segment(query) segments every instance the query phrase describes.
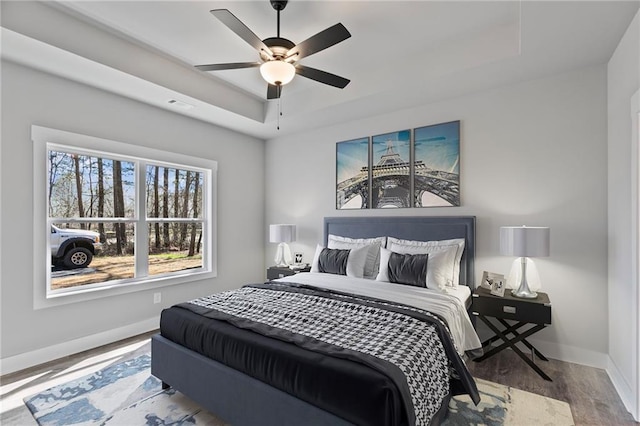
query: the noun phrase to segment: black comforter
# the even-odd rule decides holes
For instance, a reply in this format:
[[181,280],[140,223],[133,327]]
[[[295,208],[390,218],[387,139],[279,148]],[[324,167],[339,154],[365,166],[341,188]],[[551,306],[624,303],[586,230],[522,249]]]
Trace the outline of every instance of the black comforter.
[[[161,317],[161,333],[164,337],[317,406],[355,424],[370,425],[438,424],[445,415],[449,399],[453,394],[468,393],[476,403],[480,399],[472,378],[453,346],[448,330],[438,317],[415,308],[357,296],[292,284],[268,283],[210,296],[164,310]],[[438,342],[427,343],[434,348],[423,350],[427,340],[434,340]],[[341,312],[327,313],[336,307]]]

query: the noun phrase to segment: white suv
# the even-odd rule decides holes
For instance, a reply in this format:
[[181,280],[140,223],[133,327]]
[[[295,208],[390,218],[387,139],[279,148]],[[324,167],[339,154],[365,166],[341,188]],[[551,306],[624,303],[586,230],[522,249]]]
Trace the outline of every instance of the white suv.
[[62,261],[65,266],[69,268],[83,268],[88,266],[91,262],[96,252],[100,250],[102,246],[98,232],[76,229],[62,229],[51,225],[50,243],[52,259],[52,265]]

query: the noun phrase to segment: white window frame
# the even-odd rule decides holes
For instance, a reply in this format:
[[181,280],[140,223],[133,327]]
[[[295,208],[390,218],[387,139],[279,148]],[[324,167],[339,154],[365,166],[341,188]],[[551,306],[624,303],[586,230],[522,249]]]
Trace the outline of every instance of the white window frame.
[[[217,165],[216,161],[169,152],[50,128],[33,125],[31,130],[34,149],[34,269],[34,308],[38,309],[164,287],[212,278],[217,275],[216,235]],[[133,218],[127,218],[123,221],[136,223],[135,251],[137,259],[148,259],[148,224],[156,222],[156,218],[149,218],[145,213],[144,189],[147,165],[192,170],[203,174],[202,196],[202,218],[203,228],[202,267],[168,274],[148,276],[136,260],[136,278],[117,280],[56,290],[50,288],[51,257],[49,232],[50,226],[58,218],[49,218],[47,202],[48,184],[48,163],[47,154],[49,150],[67,151],[136,163],[136,210]],[[99,219],[73,218],[77,222],[99,222]]]
[[632,312],[635,317],[631,324],[632,330],[632,336],[636,336],[632,351],[632,373],[635,373],[635,383],[630,383],[632,398],[627,407],[637,421],[640,417],[640,311],[640,89],[631,97],[631,133],[632,137],[631,154],[632,191],[631,195],[632,205],[631,261],[632,295],[635,304],[632,308]]

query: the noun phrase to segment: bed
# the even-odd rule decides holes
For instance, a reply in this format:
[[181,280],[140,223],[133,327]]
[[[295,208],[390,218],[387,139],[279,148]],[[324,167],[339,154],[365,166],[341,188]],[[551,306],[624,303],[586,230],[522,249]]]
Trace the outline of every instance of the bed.
[[[247,295],[220,296],[214,295],[164,310],[161,319],[161,333],[152,338],[152,374],[160,379],[165,387],[173,387],[232,425],[337,425],[368,424],[375,425],[438,424],[446,413],[448,400],[453,394],[468,393],[477,402],[479,397],[475,385],[462,360],[465,354],[479,348],[479,340],[472,329],[467,311],[470,291],[459,291],[459,284],[474,289],[475,217],[460,217],[340,217],[324,219],[324,247],[331,246],[330,235],[350,239],[392,237],[400,241],[433,241],[464,239],[464,246],[456,276],[450,294],[423,298],[431,290],[397,285],[359,277],[349,279],[320,273],[299,274],[270,283],[247,286],[239,290],[260,298],[279,290],[277,302],[294,306],[300,296],[311,303],[343,304],[360,309],[381,305],[406,312],[404,302],[419,298],[435,306],[435,316],[416,304],[408,308],[412,316],[431,316],[429,330],[444,336],[441,344],[457,377],[448,384],[447,395],[435,399],[428,418],[417,407],[414,412],[407,408],[407,401],[419,394],[412,384],[399,386],[395,366],[377,369],[376,357],[353,354],[350,348],[340,348],[293,334],[281,335],[280,330],[262,329],[262,323],[249,322],[210,308],[208,304]],[[387,312],[371,320],[385,326],[397,312]],[[438,311],[438,307],[445,305],[444,300],[459,299],[451,313]],[[438,324],[445,321],[453,323],[448,333]],[[434,388],[430,381],[424,388]],[[423,383],[418,377],[412,383]],[[258,311],[265,306],[255,306]]]

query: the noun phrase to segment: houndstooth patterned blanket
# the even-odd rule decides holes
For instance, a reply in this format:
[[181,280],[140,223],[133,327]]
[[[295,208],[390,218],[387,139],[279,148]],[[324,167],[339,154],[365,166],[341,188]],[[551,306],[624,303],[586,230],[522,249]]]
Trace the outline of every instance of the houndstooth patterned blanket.
[[415,308],[348,294],[284,283],[270,283],[263,285],[253,285],[192,300],[190,304],[211,310],[209,316],[242,319],[245,328],[250,328],[267,335],[277,333],[279,337],[298,344],[309,349],[337,353],[383,371],[393,378],[403,397],[409,424],[429,425],[450,395],[451,358],[455,357],[460,362],[445,324],[435,315]]

